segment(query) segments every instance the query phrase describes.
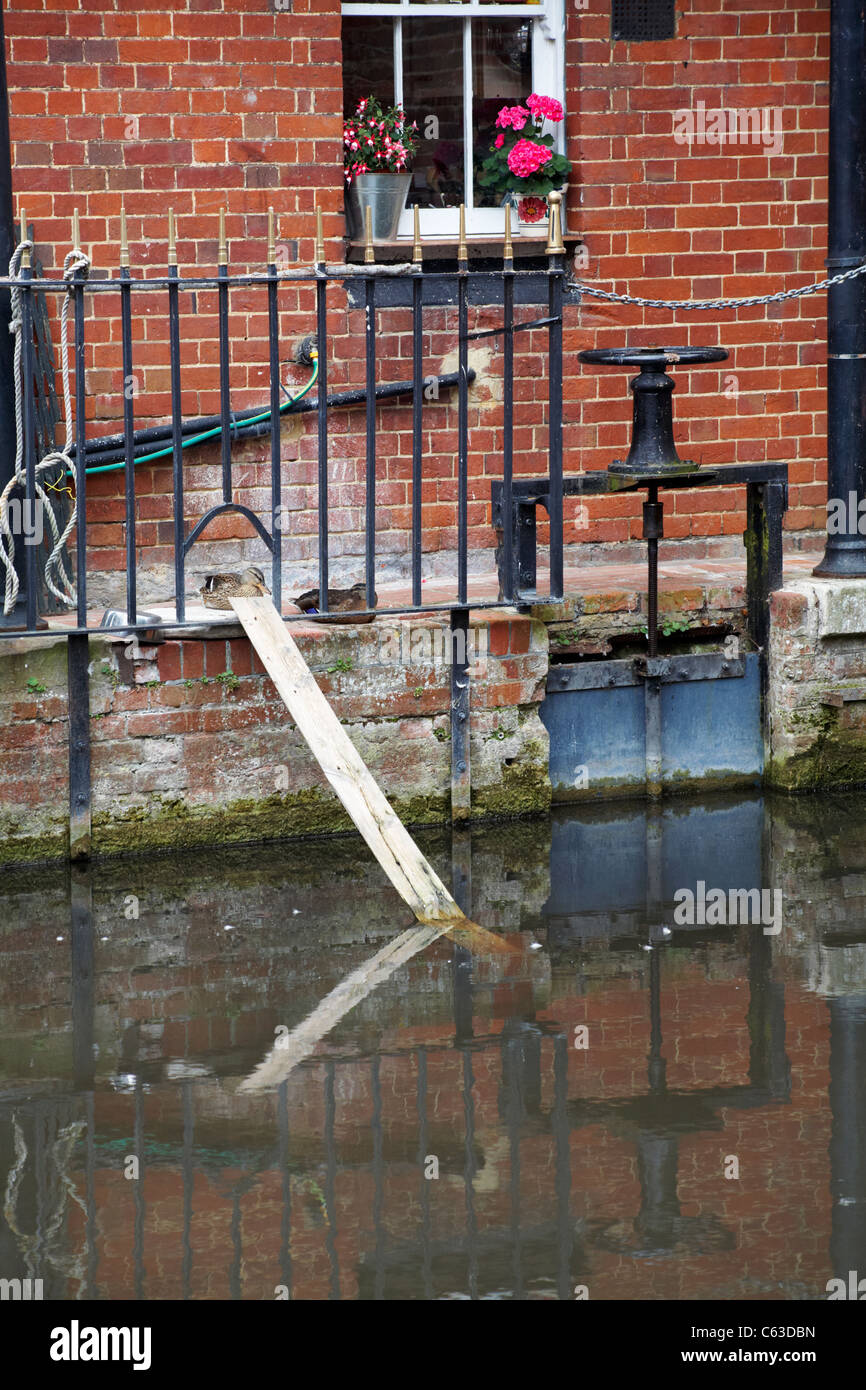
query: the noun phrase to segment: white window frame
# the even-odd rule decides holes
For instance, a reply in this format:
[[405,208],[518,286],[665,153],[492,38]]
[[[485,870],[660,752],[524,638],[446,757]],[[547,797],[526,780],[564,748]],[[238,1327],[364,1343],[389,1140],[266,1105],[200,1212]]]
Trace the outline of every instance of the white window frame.
[[[461,18],[463,25],[464,127],[464,180],[466,191],[467,236],[497,238],[502,236],[504,217],[502,208],[475,208],[473,202],[472,157],[471,23],[474,19],[525,18],[532,20],[532,90],[557,98],[565,108],[564,51],[564,0],[538,0],[528,3],[480,3],[476,0],[448,0],[444,3],[417,3],[413,0],[379,0],[375,3],[357,3],[353,0],[342,4],[342,15],[360,17],[385,16],[394,19],[394,49],[395,105],[403,102],[402,32],[404,20],[412,16]],[[459,229],[459,208],[419,208],[422,233],[430,237],[456,240]],[[406,209],[401,216],[397,234],[399,239],[413,239],[414,218],[412,209]],[[564,121],[553,128],[556,151],[564,154]]]

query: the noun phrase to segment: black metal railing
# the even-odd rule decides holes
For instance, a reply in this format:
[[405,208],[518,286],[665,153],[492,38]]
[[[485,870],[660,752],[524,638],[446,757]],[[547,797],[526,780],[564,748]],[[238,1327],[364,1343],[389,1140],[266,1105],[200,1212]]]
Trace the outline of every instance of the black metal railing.
[[[125,220],[122,216],[118,277],[91,277],[82,263],[65,279],[34,279],[26,257],[16,278],[0,278],[0,289],[20,295],[23,381],[33,380],[35,294],[72,298],[75,421],[74,442],[67,455],[74,470],[77,517],[75,549],[75,624],[57,629],[64,636],[92,635],[102,628],[88,624],[87,470],[114,465],[124,470],[126,612],[112,624],[112,631],[153,630],[153,617],[141,618],[138,585],[141,546],[136,527],[136,463],[156,444],[171,463],[175,610],[171,628],[186,625],[186,563],[190,550],[217,517],[231,511],[244,517],[270,553],[271,593],[281,607],[284,540],[279,423],[286,410],[316,410],[318,426],[317,503],[319,612],[328,613],[329,566],[329,409],[344,405],[365,403],[364,578],[368,611],[376,605],[377,402],[384,397],[410,395],[412,428],[410,549],[411,603],[376,610],[382,613],[468,609],[470,452],[469,389],[474,377],[468,362],[469,344],[478,337],[499,336],[503,339],[502,484],[505,513],[511,515],[514,461],[514,332],[531,327],[546,327],[549,384],[547,477],[550,502],[550,595],[561,598],[563,570],[562,495],[562,317],[564,261],[557,196],[551,203],[546,272],[516,270],[507,227],[500,271],[473,270],[462,231],[456,271],[421,270],[422,246],[416,230],[412,262],[394,266],[375,265],[371,240],[364,265],[326,265],[320,212],[314,267],[278,269],[272,212],[270,218],[265,272],[230,275],[224,218],[221,214],[217,275],[180,276],[174,214],[169,210],[167,273],[149,278],[131,275]],[[458,372],[435,376],[438,386],[457,388],[456,517],[457,552],[454,598],[441,603],[422,603],[424,439],[424,325],[424,306],[456,286]],[[194,421],[183,419],[180,294],[215,290],[218,298],[219,415]],[[95,436],[86,428],[85,329],[88,308],[97,315],[115,295],[120,297],[120,359],[124,384],[122,435]],[[269,404],[258,409],[233,412],[230,395],[230,295],[240,288],[261,288],[267,305]],[[127,386],[136,376],[133,323],[144,302],[152,316],[156,294],[167,295],[171,420],[165,425],[136,431],[134,394]],[[316,400],[281,401],[280,289],[287,283],[314,288],[318,384]],[[335,281],[348,291],[352,284],[362,287],[365,316],[365,386],[329,395],[329,286]],[[382,285],[405,284],[412,320],[412,371],[407,381],[377,383],[377,315],[395,302],[384,303]],[[184,451],[204,433],[220,442],[221,499],[188,528],[184,499]],[[246,501],[232,474],[233,441],[268,434],[271,516],[263,519]],[[0,636],[37,633],[37,549],[17,543],[16,558],[24,599],[0,628]],[[24,507],[35,507],[38,448],[33,396],[23,391]],[[502,326],[470,333],[469,305],[502,303]],[[548,316],[515,323],[514,302],[532,303],[544,278],[547,282]],[[499,597],[472,603],[472,607],[493,607],[517,597],[509,580]],[[506,552],[513,542],[506,527]]]

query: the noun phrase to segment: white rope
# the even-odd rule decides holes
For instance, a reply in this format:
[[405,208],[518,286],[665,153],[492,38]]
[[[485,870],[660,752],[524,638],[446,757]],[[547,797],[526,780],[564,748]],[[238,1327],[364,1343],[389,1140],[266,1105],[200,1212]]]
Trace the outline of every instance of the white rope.
[[[53,546],[45,565],[45,582],[51,593],[60,601],[73,606],[77,597],[67,568],[66,543],[76,524],[77,501],[61,535],[51,500],[39,480],[39,475],[58,466],[62,469],[61,478],[70,474],[77,498],[77,472],[70,456],[72,445],[72,412],[69,361],[68,318],[72,296],[71,285],[61,305],[61,370],[64,402],[65,442],[62,450],[50,450],[35,466],[35,491],[50,527]],[[19,581],[14,564],[15,542],[8,518],[9,498],[16,487],[26,488],[26,476],[23,419],[24,385],[22,381],[23,344],[20,288],[11,289],[11,315],[10,330],[15,336],[14,367],[16,433],[15,469],[0,498],[0,561],[6,569],[4,613],[10,614],[18,597]],[[72,250],[64,259],[63,278],[69,283],[77,271],[89,272],[89,259],[79,250]],[[16,249],[9,264],[9,278],[18,278],[22,252],[32,250],[33,242],[24,239]],[[32,383],[27,383],[26,389],[32,390]]]

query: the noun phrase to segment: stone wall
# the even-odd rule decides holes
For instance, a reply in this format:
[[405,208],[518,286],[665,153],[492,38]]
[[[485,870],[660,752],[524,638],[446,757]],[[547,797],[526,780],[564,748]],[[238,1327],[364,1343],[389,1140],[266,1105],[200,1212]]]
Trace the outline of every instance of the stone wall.
[[768,753],[765,775],[768,785],[794,791],[866,783],[866,581],[810,579],[793,582],[771,596],[771,634],[769,654]]

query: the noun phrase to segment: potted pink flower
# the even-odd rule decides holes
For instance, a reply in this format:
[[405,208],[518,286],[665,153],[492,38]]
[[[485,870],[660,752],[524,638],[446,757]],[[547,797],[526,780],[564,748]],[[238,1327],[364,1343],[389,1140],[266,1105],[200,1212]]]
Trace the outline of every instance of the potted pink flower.
[[563,120],[562,104],[554,98],[533,93],[521,104],[501,107],[495,122],[496,130],[489,156],[482,162],[478,177],[479,184],[503,195],[503,202],[516,202],[520,222],[530,225],[542,222],[547,217],[547,195],[553,190],[561,189],[571,171],[571,163],[554,149],[554,136],[545,129],[548,122],[553,126]]
[[417,122],[407,124],[402,106],[383,107],[373,96],[360,100],[354,115],[344,121],[343,139],[346,204],[350,234],[356,239],[364,236],[366,206],[371,208],[372,233],[375,240],[393,240],[411,181],[411,162],[417,148]]

